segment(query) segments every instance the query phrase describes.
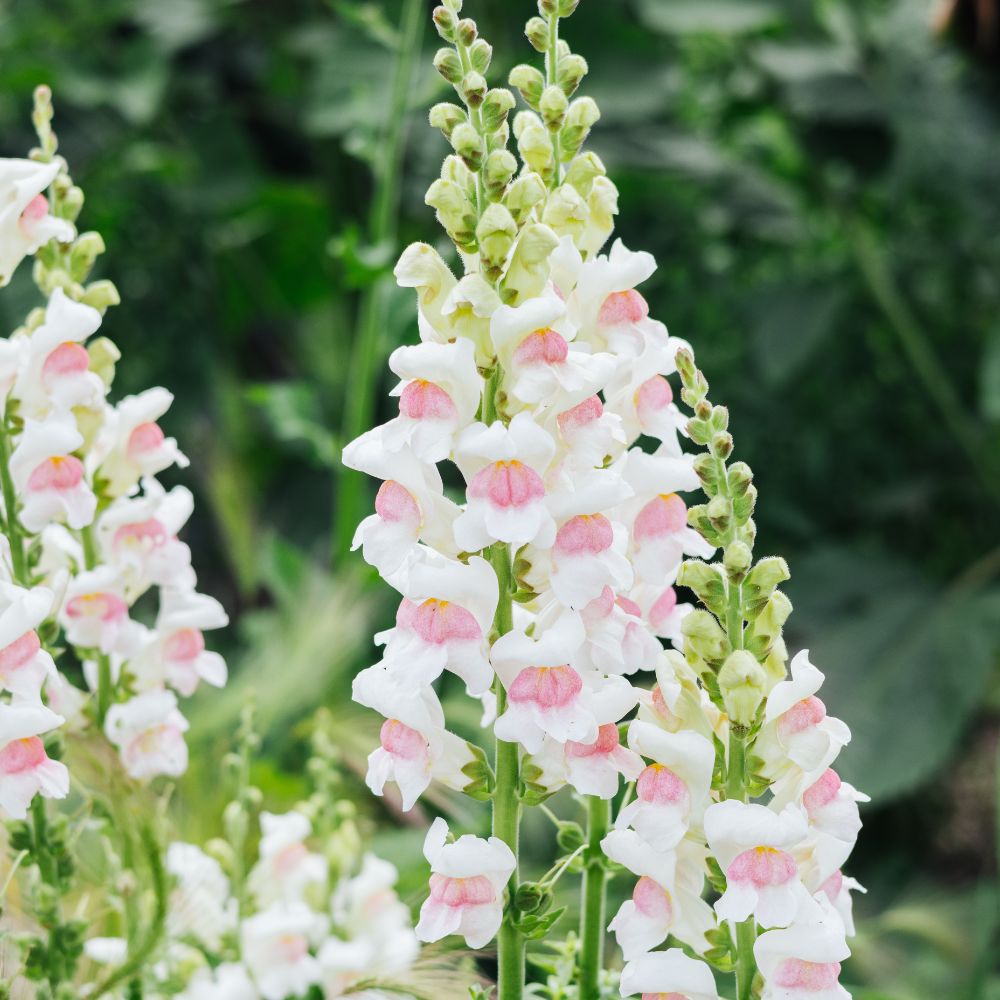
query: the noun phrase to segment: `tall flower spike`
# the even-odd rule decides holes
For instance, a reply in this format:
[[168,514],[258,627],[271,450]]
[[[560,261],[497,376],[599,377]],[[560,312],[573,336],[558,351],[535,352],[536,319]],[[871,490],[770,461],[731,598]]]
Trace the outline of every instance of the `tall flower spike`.
[[[759,926],[795,930],[814,904],[828,907],[827,936],[848,931],[850,887],[839,872],[857,832],[857,793],[839,786],[830,765],[850,736],[816,696],[822,676],[801,653],[787,674],[782,628],[792,608],[778,588],[789,574],[781,558],[753,559],[755,489],[748,466],[732,462],[727,410],[712,403],[691,349],[654,318],[642,286],[656,271],[652,256],[616,242],[603,254],[618,208],[616,191],[597,156],[581,148],[599,110],[578,88],[588,68],[559,35],[578,0],[540,0],[525,33],[545,64],[515,66],[509,79],[526,106],[507,124],[515,98],[486,81],[492,51],[458,0],[446,0],[433,14],[443,46],[433,63],[462,103],[437,103],[429,117],[452,147],[426,197],[453,243],[464,272],[458,277],[427,243],[406,248],[395,271],[400,286],[416,289],[419,345],[398,348],[389,363],[399,378],[400,415],[347,445],[343,461],[383,481],[374,508],[355,536],[363,554],[403,596],[394,627],[375,637],[386,646],[383,661],[357,677],[354,697],[387,717],[368,772],[374,790],[395,778],[408,806],[435,780],[492,802],[492,847],[465,837],[448,846],[443,821],[435,821],[426,851],[435,868],[418,931],[428,939],[459,932],[475,948],[497,935],[498,1000],[521,1000],[525,985],[525,950],[531,940],[550,936],[559,911],[546,912],[552,882],[578,866],[583,870],[580,932],[565,983],[582,1000],[599,1000],[605,946],[605,886],[616,862],[639,878],[611,925],[628,959],[621,991],[715,1000],[711,965],[737,976],[738,1000],[750,1000],[757,969],[753,950]],[[520,883],[518,856],[520,814],[568,784],[585,803],[588,830],[559,838],[574,849],[539,883]],[[483,749],[450,735],[435,688],[443,671],[455,672],[488,708],[483,723],[496,737],[492,770]],[[444,499],[437,462],[454,462],[464,480],[464,504]],[[776,997],[798,967],[767,961],[764,989]],[[705,960],[655,949],[672,934]],[[713,910],[702,897],[707,876],[720,897]],[[623,747],[619,726],[639,706]],[[675,584],[693,593],[699,607],[680,599]],[[695,504],[689,494],[701,487],[708,499]],[[752,801],[774,785],[769,804]],[[636,784],[620,799],[622,777]]]

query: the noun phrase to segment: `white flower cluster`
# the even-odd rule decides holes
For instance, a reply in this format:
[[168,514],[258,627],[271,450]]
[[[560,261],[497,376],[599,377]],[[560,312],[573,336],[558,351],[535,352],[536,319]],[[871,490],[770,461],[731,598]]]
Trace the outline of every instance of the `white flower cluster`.
[[[152,969],[155,979],[146,996],[184,1000],[273,1000],[304,996],[317,987],[326,1000],[357,994],[356,986],[363,981],[398,978],[413,966],[419,951],[409,912],[393,890],[398,876],[393,865],[369,853],[363,856],[355,874],[333,881],[326,857],[311,848],[311,820],[302,812],[294,810],[283,814],[262,813],[258,858],[248,874],[242,907],[220,862],[192,843],[174,842],[167,851],[166,867],[174,885],[169,896],[163,959]],[[116,964],[124,959],[125,941],[115,938],[91,938],[85,950],[94,961]],[[370,989],[362,994],[372,1000],[385,994]]]
[[[36,309],[22,328],[0,342],[0,474],[3,484],[4,547],[0,561],[0,689],[9,694],[0,705],[0,807],[7,816],[22,817],[35,794],[60,798],[68,792],[68,776],[62,763],[49,760],[39,736],[65,723],[79,727],[95,720],[118,749],[126,772],[135,779],[183,773],[187,765],[186,722],[177,707],[177,695],[190,696],[202,681],[218,687],[226,682],[226,665],[219,655],[205,650],[204,632],[228,623],[220,603],[196,591],[190,551],[177,535],[192,512],[192,494],[182,486],[166,492],[155,476],[187,460],[158,424],[173,400],[167,389],[153,388],[112,405],[107,399],[118,351],[97,333],[103,317],[80,282],[99,250],[96,233],[77,238],[71,221],[51,213],[45,190],[69,182],[61,159],[47,161],[0,159],[0,283],[6,284],[24,256],[39,252],[34,275],[49,295],[44,309]],[[56,668],[46,647],[71,646],[86,684],[96,695],[88,707],[85,693]],[[131,608],[152,588],[158,588],[159,608],[152,628],[132,618]],[[105,295],[102,306],[118,300]]]

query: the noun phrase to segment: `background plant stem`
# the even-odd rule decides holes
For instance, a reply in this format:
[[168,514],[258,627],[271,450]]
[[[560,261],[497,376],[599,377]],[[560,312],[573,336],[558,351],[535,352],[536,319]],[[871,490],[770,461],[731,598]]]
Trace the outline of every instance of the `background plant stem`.
[[[368,237],[370,245],[387,245],[396,242],[403,142],[406,130],[406,113],[415,65],[420,53],[425,10],[421,0],[403,0],[398,48],[390,100],[387,106],[375,169],[375,183]],[[391,276],[382,275],[367,287],[362,294],[348,376],[342,430],[342,443],[353,440],[373,423],[375,375],[379,334],[384,325],[386,297]],[[333,540],[333,557],[336,564],[349,550],[354,530],[361,516],[365,486],[363,475],[340,467],[335,476]]]

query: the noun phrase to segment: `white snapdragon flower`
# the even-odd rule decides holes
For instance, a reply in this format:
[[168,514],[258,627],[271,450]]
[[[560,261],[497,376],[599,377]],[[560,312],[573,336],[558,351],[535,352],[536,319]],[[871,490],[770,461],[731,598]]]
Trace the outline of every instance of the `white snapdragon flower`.
[[684,998],[688,1000],[719,1000],[712,972],[708,965],[686,955],[679,949],[673,948],[666,951],[642,956],[627,964],[621,975],[621,996],[626,997],[640,995],[644,998]]
[[26,256],[34,253],[51,239],[66,243],[74,238],[75,230],[70,222],[50,215],[48,202],[43,193],[59,173],[59,162],[44,163],[25,159],[0,158],[0,287],[6,286],[21,260]]
[[125,702],[112,705],[105,720],[105,732],[108,738],[118,749],[127,773],[135,779],[149,779],[158,775],[178,776],[187,769],[188,754],[184,736],[189,724],[177,708],[176,696],[172,692],[154,689],[138,695]]
[[70,581],[66,589],[59,617],[69,642],[78,647],[98,650],[105,654],[115,653],[125,655],[133,651],[140,640],[139,626],[129,617],[129,605],[125,597],[124,580],[118,571],[110,566],[100,566],[95,569],[84,571]]
[[234,930],[237,923],[237,902],[230,894],[230,882],[218,862],[194,844],[175,842],[168,847],[166,858],[166,869],[175,881],[168,903],[167,928],[172,938],[193,937],[212,950],[217,950],[224,935]]
[[597,739],[589,744],[570,740],[562,743],[546,735],[541,750],[532,756],[532,762],[541,768],[543,773],[538,783],[552,790],[568,784],[581,795],[589,795],[608,800],[617,794],[622,776],[629,781],[636,780],[644,767],[640,757],[621,743],[617,721],[600,722],[603,705],[599,702],[594,705],[595,715],[599,722]]
[[385,717],[380,733],[380,745],[368,757],[367,784],[374,794],[381,796],[387,781],[395,781],[400,790],[403,810],[408,812],[434,779],[460,791],[471,781],[461,769],[474,759],[467,742],[446,729],[444,713],[432,689],[408,690],[395,683],[387,668],[375,665],[355,676],[352,692],[354,701],[377,711]]
[[710,806],[705,813],[704,826],[708,844],[726,874],[727,890],[714,906],[720,918],[740,922],[752,914],[763,927],[787,927],[795,917],[800,892],[804,892],[793,852],[805,839],[807,832],[806,818],[800,809],[790,805],[778,813],[762,805],[728,800]]
[[248,887],[253,894],[259,907],[263,908],[280,901],[291,903],[301,900],[310,886],[323,884],[327,878],[328,866],[325,857],[308,849],[306,842],[312,831],[311,821],[302,812],[292,810],[284,814],[262,813],[260,819],[262,833],[257,862],[248,875]]
[[43,685],[57,676],[52,656],[43,648],[36,630],[49,615],[55,598],[52,591],[44,587],[35,587],[28,590],[9,583],[0,582],[0,678],[0,690],[8,690],[20,701],[38,701]]
[[639,776],[636,786],[636,798],[620,811],[615,824],[620,830],[630,826],[656,850],[667,850],[677,845],[691,826],[700,823],[708,805],[715,759],[715,750],[710,741],[698,733],[687,731],[670,733],[642,721],[633,721],[629,728],[629,745],[636,752],[652,761]]
[[611,674],[630,675],[639,670],[647,670],[655,667],[662,657],[662,647],[643,620],[640,609],[627,597],[617,594],[607,585],[601,592],[582,609],[580,616],[585,629],[585,639],[578,658],[580,663],[602,672]]
[[243,958],[264,1000],[280,1000],[303,995],[322,978],[322,967],[311,951],[327,930],[327,920],[301,902],[275,904],[242,921],[240,932]]
[[596,467],[601,467],[607,460],[620,458],[628,443],[621,419],[618,415],[606,410],[599,395],[592,395],[569,409],[547,411],[545,424],[557,443],[557,460],[562,468],[571,474],[581,472],[588,473]]
[[430,895],[421,908],[416,934],[421,941],[432,942],[452,934],[462,935],[471,949],[482,948],[497,934],[503,917],[503,890],[516,866],[516,860],[508,845],[495,836],[486,840],[466,834],[453,843],[446,843],[449,828],[440,816],[432,825],[425,840],[424,853],[431,866]]
[[466,480],[467,507],[454,524],[455,539],[461,548],[470,552],[478,551],[496,541],[518,544],[532,543],[543,548],[550,546],[555,538],[555,524],[546,504],[545,476],[555,451],[555,444],[550,435],[525,412],[514,417],[507,427],[498,421],[488,427],[481,423],[474,423],[462,433],[457,446],[456,461]]
[[202,969],[195,974],[181,993],[177,995],[177,1000],[260,1000],[260,995],[249,974],[245,965],[241,963],[223,963],[213,969]]

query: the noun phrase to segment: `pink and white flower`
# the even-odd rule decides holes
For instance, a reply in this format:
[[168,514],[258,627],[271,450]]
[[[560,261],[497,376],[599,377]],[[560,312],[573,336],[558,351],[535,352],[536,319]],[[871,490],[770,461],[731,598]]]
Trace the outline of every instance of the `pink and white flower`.
[[855,933],[852,892],[866,893],[868,891],[857,880],[844,875],[842,871],[838,869],[824,881],[818,891],[826,897],[841,920],[843,924],[846,936],[853,937]]
[[231,962],[221,964],[213,969],[205,968],[196,972],[183,992],[177,995],[177,1000],[260,1000],[260,996],[244,964]]
[[630,675],[639,670],[652,669],[659,663],[663,653],[661,645],[642,620],[640,609],[628,597],[616,596],[611,587],[607,587],[583,608],[580,615],[585,629],[586,637],[579,655],[579,662],[583,665],[608,674]]
[[539,783],[553,790],[567,784],[580,794],[611,800],[617,792],[623,775],[628,781],[636,780],[643,767],[643,762],[636,754],[621,744],[617,720],[599,723],[597,740],[589,744],[572,741],[561,743],[549,737],[545,737],[541,751],[531,758],[533,763],[542,768],[543,773]]
[[44,587],[36,587],[29,590],[0,581],[0,688],[10,691],[18,700],[34,701],[39,699],[43,685],[56,676],[55,665],[49,653],[42,648],[36,629],[48,616],[52,608],[54,597],[52,591]]
[[589,471],[604,464],[606,460],[619,457],[628,443],[619,415],[605,410],[601,397],[593,394],[571,408],[554,413],[554,419],[549,418],[550,432],[556,438],[563,464],[571,469]]
[[498,600],[498,580],[488,562],[480,557],[471,557],[467,564],[438,557],[415,563],[408,576],[402,601],[397,612],[395,627],[375,635],[375,641],[386,646],[383,662],[397,681],[410,688],[429,684],[447,669],[463,679],[471,696],[479,696],[490,687],[494,676],[488,657],[488,638]]
[[167,926],[169,934],[175,939],[192,936],[211,950],[219,949],[225,935],[235,930],[237,923],[237,902],[230,894],[230,882],[219,863],[194,844],[175,841],[169,845],[166,857],[166,869],[175,881],[168,900]]
[[[48,757],[42,740],[36,734],[10,740],[0,747],[0,808],[10,819],[24,819],[28,807],[37,793],[46,798],[64,799],[69,792],[69,774],[65,765]],[[7,719],[0,719],[0,725],[6,724]]]
[[18,496],[22,503],[20,518],[22,524],[30,532],[38,532],[54,521],[64,522],[75,531],[92,523],[98,502],[85,477],[84,465],[74,453],[83,445],[83,439],[70,416],[53,416],[43,421],[26,420],[23,433],[11,457],[10,468]]
[[636,798],[621,810],[616,820],[616,828],[623,829],[630,826],[655,850],[669,850],[677,845],[691,826],[699,824],[708,804],[715,759],[715,750],[710,741],[698,733],[687,731],[671,733],[637,720],[629,726],[629,745],[636,752],[652,761],[639,776],[636,786]]
[[704,827],[709,847],[727,875],[727,890],[714,906],[720,918],[740,923],[752,914],[763,927],[787,927],[795,917],[799,895],[803,890],[793,852],[806,838],[807,826],[803,811],[790,805],[778,813],[760,804],[747,804],[733,799],[710,805],[705,814]]
[[451,455],[456,436],[473,420],[479,405],[483,381],[476,366],[473,344],[463,339],[452,343],[425,343],[397,348],[390,357],[389,366],[402,380],[392,393],[399,397],[399,416],[385,425],[383,441],[390,453],[407,448],[421,461],[435,464]]
[[380,733],[380,746],[369,755],[366,783],[375,795],[382,796],[386,781],[395,781],[399,787],[404,811],[408,812],[434,779],[460,791],[471,781],[461,769],[474,759],[466,741],[446,730],[443,710],[431,688],[408,690],[397,686],[386,667],[376,665],[363,671],[354,679],[352,695],[354,701],[377,711],[385,717]]
[[98,467],[96,476],[104,481],[104,490],[108,495],[116,497],[132,493],[141,478],[155,475],[173,465],[183,468],[190,463],[179,449],[176,440],[165,435],[158,422],[168,410],[173,400],[173,394],[161,387],[153,387],[137,395],[125,397],[114,407],[106,411],[106,420],[94,451]]
[[260,823],[262,833],[257,862],[249,874],[247,883],[259,907],[266,907],[277,901],[294,902],[301,899],[310,885],[320,885],[326,881],[328,869],[326,858],[308,849],[306,841],[312,832],[312,825],[307,816],[295,809],[283,814],[261,812]]
[[683,649],[683,634],[680,627],[685,616],[692,610],[693,606],[687,603],[678,603],[676,590],[671,584],[665,585],[661,582],[656,585],[646,583],[635,588],[629,595],[640,609],[644,620],[648,624],[654,635],[669,640],[676,649]]
[[434,821],[425,839],[424,853],[431,866],[430,895],[421,908],[416,934],[421,941],[432,942],[456,933],[464,937],[469,948],[476,949],[484,947],[498,932],[503,916],[503,891],[516,866],[516,860],[508,845],[495,836],[486,840],[466,834],[453,843],[447,843],[448,829],[446,822],[440,817]]
[[555,538],[555,523],[546,505],[544,478],[555,451],[555,444],[550,435],[533,421],[527,413],[521,412],[506,427],[498,420],[488,427],[481,423],[474,423],[462,433],[457,446],[456,461],[467,483],[467,508],[454,524],[455,540],[467,552],[479,551],[497,540],[521,545],[531,543],[543,548],[550,546]]
[[754,946],[754,955],[764,980],[762,1000],[850,1000],[850,995],[839,983],[841,964],[850,954],[841,921],[829,905],[822,905],[804,895],[800,912],[793,923],[786,928],[767,931],[758,938]]
[[98,650],[105,654],[117,653],[126,654],[133,651],[139,637],[138,626],[129,618],[129,606],[125,598],[123,580],[116,570],[109,566],[101,566],[93,570],[84,571],[71,580],[66,590],[59,618],[69,642],[78,647]]
[[686,955],[679,949],[673,948],[666,951],[642,956],[628,963],[622,972],[620,989],[622,997],[640,996],[645,1000],[719,1000],[712,972],[708,965]]
[[321,980],[322,971],[319,961],[311,952],[327,929],[327,920],[301,902],[275,904],[243,920],[240,929],[241,949],[244,960],[264,1000],[284,1000],[288,997],[301,996]]
[[768,776],[775,778],[798,771],[818,777],[827,769],[850,739],[850,730],[841,720],[828,716],[825,705],[816,695],[824,680],[824,675],[809,662],[807,649],[794,656],[790,665],[791,679],[780,682],[771,690],[766,703],[763,728],[758,741],[758,752],[763,759]]
[[68,244],[75,236],[75,229],[68,221],[54,217],[49,212],[49,204],[43,193],[59,173],[59,161],[44,163],[31,160],[1,158],[0,163],[0,287],[6,286],[21,260],[26,256],[34,253],[52,238]]
[[634,831],[617,829],[608,834],[601,843],[606,856],[640,877],[629,900],[625,901],[609,925],[626,960],[630,961],[661,944],[671,934],[700,952],[706,948],[705,933],[716,925],[711,909],[701,897],[704,883],[704,851],[693,844],[685,845],[681,851],[656,851]]
[[133,778],[143,780],[159,775],[178,776],[187,769],[188,755],[184,734],[189,725],[177,708],[176,696],[167,690],[151,690],[138,695],[123,703],[111,705],[105,720],[105,732],[109,740],[118,748],[127,773]]

